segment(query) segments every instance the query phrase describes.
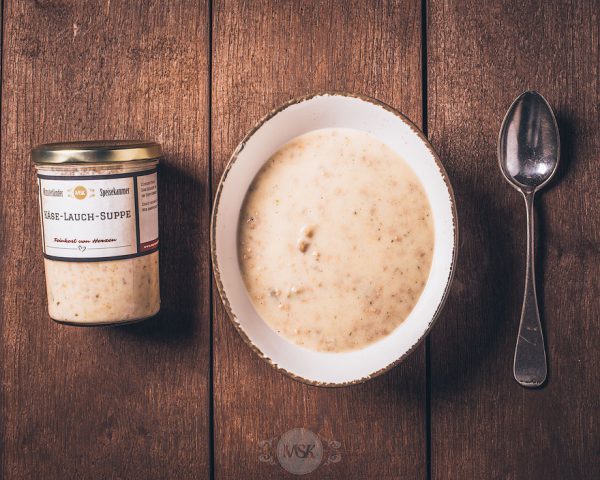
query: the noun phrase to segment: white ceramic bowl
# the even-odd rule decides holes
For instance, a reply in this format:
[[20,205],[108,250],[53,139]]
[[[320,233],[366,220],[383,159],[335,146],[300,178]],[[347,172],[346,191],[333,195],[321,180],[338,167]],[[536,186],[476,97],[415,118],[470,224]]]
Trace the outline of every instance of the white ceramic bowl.
[[[312,384],[326,386],[340,386],[361,382],[384,372],[403,360],[424,338],[431,328],[443,305],[452,280],[457,246],[457,221],[453,192],[445,171],[433,149],[423,134],[404,116],[381,102],[362,96],[331,93],[321,93],[291,101],[273,112],[259,122],[239,145],[226,168],[217,190],[212,217],[211,234],[211,251],[216,283],[226,309],[238,331],[253,350],[275,367],[296,379]],[[435,244],[430,275],[418,303],[405,321],[386,337],[360,350],[340,353],[317,352],[295,345],[272,330],[255,311],[242,279],[237,252],[237,228],[240,211],[247,189],[265,161],[281,147],[295,137],[313,130],[332,127],[351,128],[370,133],[395,150],[408,162],[424,186],[432,209],[435,232]]]

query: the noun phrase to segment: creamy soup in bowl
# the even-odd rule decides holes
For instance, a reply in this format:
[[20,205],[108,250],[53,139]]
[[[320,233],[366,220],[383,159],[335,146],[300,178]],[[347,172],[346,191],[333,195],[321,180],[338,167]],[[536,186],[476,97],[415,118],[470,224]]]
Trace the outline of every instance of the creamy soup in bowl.
[[359,349],[387,335],[403,322],[417,303],[428,277],[433,253],[434,233],[430,206],[420,181],[406,162],[392,149],[369,133],[353,129],[329,128],[306,133],[288,142],[265,163],[249,188],[239,217],[238,254],[244,282],[257,312],[276,331],[298,345],[319,351],[336,352]]
[[211,234],[211,246],[216,283],[234,325],[249,345],[272,365],[299,380],[318,385],[337,386],[367,380],[399,362],[423,339],[438,315],[450,285],[456,250],[457,226],[452,190],[442,166],[424,136],[399,113],[372,99],[334,94],[322,94],[293,101],[264,119],[239,146],[226,169],[216,195]]

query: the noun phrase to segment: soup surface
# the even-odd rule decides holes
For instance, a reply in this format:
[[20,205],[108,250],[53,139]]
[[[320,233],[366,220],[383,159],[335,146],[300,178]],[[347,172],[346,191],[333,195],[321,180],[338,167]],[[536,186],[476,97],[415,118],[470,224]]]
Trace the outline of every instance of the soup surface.
[[361,131],[334,128],[313,131],[292,140],[272,156],[256,176],[245,198],[238,229],[238,255],[244,281],[257,312],[277,332],[296,344],[318,351],[338,352],[359,349],[387,335],[405,320],[417,302],[429,275],[434,243],[433,221],[428,200],[420,182],[408,164],[393,150],[373,136]]

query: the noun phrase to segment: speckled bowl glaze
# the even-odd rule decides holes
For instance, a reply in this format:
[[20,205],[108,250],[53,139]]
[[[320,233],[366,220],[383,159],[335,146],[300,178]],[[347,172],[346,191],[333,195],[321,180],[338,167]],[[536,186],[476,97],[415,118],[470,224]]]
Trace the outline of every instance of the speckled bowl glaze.
[[[445,300],[452,280],[456,256],[458,231],[454,196],[448,177],[436,154],[422,132],[400,113],[378,101],[364,96],[334,93],[321,93],[293,100],[272,112],[258,123],[235,150],[218,186],[212,215],[211,236],[211,252],[216,283],[226,309],[235,327],[251,348],[274,367],[296,379],[310,384],[324,386],[342,386],[361,382],[381,374],[400,362],[423,340],[437,318]],[[430,275],[418,303],[405,321],[386,337],[360,350],[338,353],[316,352],[296,345],[274,332],[255,310],[244,285],[238,260],[237,247],[237,226],[243,200],[252,180],[269,157],[290,140],[311,130],[334,127],[356,129],[370,133],[399,153],[410,165],[424,186],[433,214],[435,233],[434,250]]]

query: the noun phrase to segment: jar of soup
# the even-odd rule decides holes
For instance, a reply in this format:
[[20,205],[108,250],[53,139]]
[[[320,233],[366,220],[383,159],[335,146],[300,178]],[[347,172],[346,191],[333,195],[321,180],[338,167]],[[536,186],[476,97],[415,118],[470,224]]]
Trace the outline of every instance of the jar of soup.
[[160,145],[152,142],[126,141],[95,141],[89,142],[60,143],[40,145],[32,150],[32,159],[36,167],[39,192],[39,203],[49,316],[58,322],[76,325],[108,325],[135,322],[154,316],[160,308],[158,245],[159,247],[157,165],[162,154]]

